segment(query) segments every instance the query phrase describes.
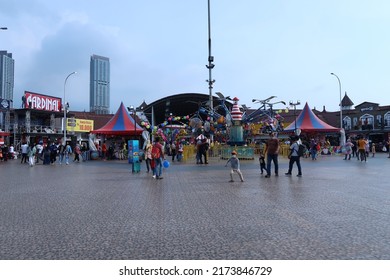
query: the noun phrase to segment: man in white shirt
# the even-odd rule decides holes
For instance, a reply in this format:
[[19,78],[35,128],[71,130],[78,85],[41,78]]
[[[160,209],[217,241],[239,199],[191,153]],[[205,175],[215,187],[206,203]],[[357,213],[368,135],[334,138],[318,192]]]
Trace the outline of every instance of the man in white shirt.
[[21,163],[27,163],[27,155],[29,146],[28,145],[25,141],[21,146],[21,151],[22,155],[21,159]]
[[299,137],[297,136],[293,136],[291,140],[292,143],[290,147],[289,160],[290,158],[289,164],[289,168],[287,173],[284,174],[288,175],[292,175],[292,170],[294,162],[296,162],[298,169],[298,175],[296,176],[301,177],[302,175],[302,173],[300,161],[300,157],[298,153],[299,147],[299,145],[297,141],[299,140]]

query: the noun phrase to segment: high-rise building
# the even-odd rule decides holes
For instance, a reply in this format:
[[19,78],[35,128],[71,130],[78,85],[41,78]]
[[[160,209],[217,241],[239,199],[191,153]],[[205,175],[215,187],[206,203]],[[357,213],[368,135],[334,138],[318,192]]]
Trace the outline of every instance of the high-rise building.
[[99,114],[109,114],[110,108],[110,67],[109,58],[101,56],[96,55],[92,55],[90,63],[90,111]]
[[12,57],[12,53],[8,53],[7,51],[0,51],[0,99],[3,100],[7,100],[3,102],[9,101],[8,102],[12,105],[13,96],[14,82],[14,60]]

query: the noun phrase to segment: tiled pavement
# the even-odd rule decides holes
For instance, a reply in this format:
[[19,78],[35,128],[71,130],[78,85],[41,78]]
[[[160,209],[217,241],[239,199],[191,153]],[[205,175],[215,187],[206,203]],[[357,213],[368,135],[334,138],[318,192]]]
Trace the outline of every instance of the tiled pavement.
[[287,159],[280,159],[280,177],[265,178],[259,174],[258,161],[241,161],[245,182],[229,183],[229,169],[224,167],[225,161],[211,160],[209,166],[190,163],[173,163],[164,171],[164,180],[155,180],[145,172],[144,162],[140,174],[131,174],[129,164],[117,161],[93,161],[65,166],[36,166],[32,168],[17,161],[0,162],[0,259],[219,259],[390,259],[390,161],[385,154],[377,154],[376,158],[369,158],[368,162],[344,161],[339,156],[321,157],[316,161],[303,159],[303,178],[296,177],[296,166],[293,171],[294,176],[288,177],[283,174],[287,171]]

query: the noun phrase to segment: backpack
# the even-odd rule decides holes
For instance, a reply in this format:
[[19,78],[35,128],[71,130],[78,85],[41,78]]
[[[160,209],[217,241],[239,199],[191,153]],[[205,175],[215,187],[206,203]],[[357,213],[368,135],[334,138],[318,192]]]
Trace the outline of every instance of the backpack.
[[160,148],[155,145],[154,144],[151,151],[152,159],[159,159],[161,157],[161,153]]
[[302,157],[303,155],[304,157],[305,152],[306,154],[307,149],[305,145],[301,144],[299,144],[298,151],[297,150],[298,156]]

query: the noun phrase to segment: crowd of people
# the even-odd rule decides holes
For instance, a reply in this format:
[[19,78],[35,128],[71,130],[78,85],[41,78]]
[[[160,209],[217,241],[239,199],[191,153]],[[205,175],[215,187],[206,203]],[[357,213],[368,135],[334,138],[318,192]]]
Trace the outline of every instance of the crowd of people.
[[43,165],[54,165],[55,163],[68,165],[71,157],[73,156],[73,162],[87,161],[89,158],[89,152],[85,143],[81,145],[77,143],[72,148],[70,142],[65,144],[53,142],[43,143],[43,141],[39,141],[38,143],[28,143],[26,142],[22,143],[20,150],[20,164],[27,163],[32,167],[42,162]]
[[[289,151],[288,156],[289,160],[288,171],[284,174],[288,176],[292,175],[293,166],[296,165],[298,170],[297,176],[302,177],[302,168],[300,160],[303,157],[309,157],[313,160],[317,160],[319,154],[326,155],[330,154],[329,150],[330,144],[328,140],[325,140],[322,147],[319,142],[312,138],[310,141],[303,141],[297,136],[291,136],[287,142],[289,146]],[[272,164],[273,163],[274,170],[274,175],[279,177],[279,165],[278,160],[279,152],[281,147],[280,142],[275,133],[271,133],[269,138],[265,144],[265,151],[260,151],[259,159],[261,175],[265,171],[266,173],[265,178],[271,178]],[[349,160],[353,157],[355,157],[359,160],[366,163],[368,156],[375,157],[377,151],[377,147],[376,143],[370,143],[366,137],[359,136],[354,139],[348,138],[345,144],[341,148],[340,153],[344,154],[344,160]],[[389,143],[390,141],[385,141],[380,144],[382,152],[388,152],[388,158],[390,158]],[[300,150],[300,146],[303,146],[302,151]]]
[[[50,143],[44,143],[41,141],[35,144],[22,143],[20,150],[20,163],[28,163],[31,167],[42,162],[43,165],[63,164],[68,165],[71,158],[76,162],[89,160],[89,152],[86,143],[81,144],[77,143],[72,146],[70,143],[63,144],[54,142]],[[167,142],[164,141],[157,135],[153,143],[147,143],[141,159],[145,160],[146,168],[146,172],[152,172],[152,177],[156,179],[162,179],[163,166],[165,165],[169,157],[172,162],[182,160],[184,147],[183,142],[179,141]],[[308,141],[303,141],[297,136],[291,136],[287,142],[289,151],[288,156],[289,160],[288,169],[285,173],[286,176],[291,176],[295,164],[297,168],[297,176],[301,178],[302,174],[301,157],[308,157],[313,160],[317,160],[319,154],[328,154],[324,152],[331,144],[327,141],[321,144],[313,138]],[[266,173],[264,178],[270,178],[272,174],[272,167],[275,176],[279,176],[279,164],[278,159],[281,148],[281,143],[276,133],[271,133],[269,138],[265,143],[265,149],[260,151],[259,157],[260,169],[261,174]],[[359,136],[354,139],[348,138],[346,142],[341,148],[341,152],[344,156],[343,160],[350,160],[355,157],[361,161],[366,161],[369,156],[375,157],[377,146],[375,143],[370,143],[364,136]],[[209,140],[201,134],[193,141],[196,148],[195,160],[196,164],[209,164],[208,160]],[[240,162],[236,151],[232,151],[231,156],[226,163],[225,167],[230,163],[230,182],[234,182],[233,174],[237,173],[241,181],[244,182],[244,177],[240,167]],[[115,150],[115,141],[108,144],[104,141],[101,146],[97,145],[100,157],[104,160],[114,158]],[[2,145],[0,152],[0,159],[4,161],[17,158],[17,153],[12,145],[8,146]],[[382,152],[389,152],[390,159],[389,143],[387,140],[380,144]],[[119,150],[121,150],[123,154],[127,154],[126,144],[122,143]],[[301,146],[305,148],[301,152]],[[125,159],[119,156],[119,159]]]
[[6,144],[2,144],[0,147],[0,161],[7,161],[9,159],[14,159],[16,154],[15,155],[14,146],[11,144],[8,148],[8,145]]
[[[381,143],[370,143],[368,139],[362,136],[359,136],[355,139],[348,138],[345,144],[342,149],[342,153],[344,153],[344,160],[350,160],[355,157],[358,160],[366,162],[369,157],[375,157],[379,145],[381,152],[389,152],[389,141],[384,141]],[[390,152],[388,157],[390,158]]]

